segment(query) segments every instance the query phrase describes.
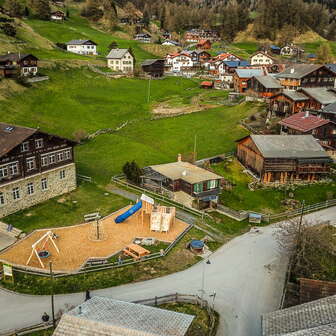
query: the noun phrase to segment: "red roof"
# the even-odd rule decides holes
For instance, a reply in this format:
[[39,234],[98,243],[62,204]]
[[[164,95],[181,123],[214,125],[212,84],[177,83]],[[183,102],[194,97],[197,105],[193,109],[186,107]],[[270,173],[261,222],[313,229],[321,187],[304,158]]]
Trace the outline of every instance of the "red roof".
[[308,112],[300,112],[291,116],[280,121],[279,124],[302,132],[307,132],[311,130],[315,129],[326,124],[330,123],[331,121],[327,119],[323,119],[317,116],[309,114]]
[[200,85],[203,86],[213,86],[213,82],[211,81],[203,81],[203,83],[202,81]]

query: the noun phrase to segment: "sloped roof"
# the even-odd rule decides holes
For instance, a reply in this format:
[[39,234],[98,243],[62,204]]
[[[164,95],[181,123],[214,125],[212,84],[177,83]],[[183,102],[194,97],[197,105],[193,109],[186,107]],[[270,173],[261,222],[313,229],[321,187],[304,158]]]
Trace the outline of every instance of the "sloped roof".
[[259,150],[265,158],[289,158],[293,159],[298,158],[329,158],[328,154],[324,150],[314,137],[311,135],[250,135],[253,141]]
[[335,73],[336,73],[336,64],[327,64],[326,66],[332,71]]
[[302,89],[302,92],[310,96],[321,104],[326,105],[336,102],[336,93],[333,91],[326,88],[318,87],[316,88],[306,88]]
[[163,59],[148,59],[144,61],[143,61],[141,65],[144,66],[150,65],[154,64],[159,61],[161,63],[165,62],[164,61]]
[[241,69],[237,68],[235,71],[238,76],[238,77],[243,78],[250,78],[264,75],[264,73],[262,69],[261,68],[259,69],[252,68],[250,69]]
[[29,56],[33,56],[36,60],[38,58],[31,54],[13,53],[7,53],[9,54],[1,55],[0,56],[0,62],[3,61],[14,61],[16,62],[25,58]]
[[245,66],[250,66],[250,63],[248,61],[242,60],[240,61],[223,61],[224,64],[230,67],[237,67],[242,66],[247,67]]
[[109,298],[94,296],[94,297],[68,312],[63,315],[53,335],[56,336],[90,336],[94,335],[107,336],[135,336],[184,336],[193,320],[194,316],[138,304],[120,301]]
[[296,113],[291,116],[280,121],[279,124],[302,132],[307,132],[332,122],[330,120],[321,118],[315,115],[309,114],[309,112],[298,112],[300,113]]
[[328,113],[332,113],[336,114],[336,102],[331,104],[330,104],[325,107],[324,107],[322,111]]
[[302,101],[309,100],[309,99],[306,95],[301,92],[290,90],[285,90],[281,93],[284,95],[294,101]]
[[76,40],[77,39],[73,40],[72,40],[66,43],[66,45],[82,45],[84,44],[97,45],[96,43],[91,40],[84,40],[80,39]]
[[292,65],[282,72],[276,75],[276,77],[281,78],[287,78],[300,79],[304,77],[312,72],[317,70],[323,67],[323,65],[315,64],[294,64]]
[[282,87],[278,80],[273,77],[273,76],[268,75],[266,76],[255,76],[255,79],[262,84],[265,88],[275,89],[279,88],[280,90]]
[[336,295],[329,297],[277,311],[263,315],[262,320],[262,336],[330,336],[335,335],[336,325]]
[[164,176],[168,177],[172,180],[182,179],[191,184],[198,183],[205,181],[217,179],[222,179],[223,177],[209,171],[187,162],[179,161],[177,162],[169,163],[165,164],[150,166],[150,168]]
[[127,49],[123,49],[115,48],[117,49],[112,49],[106,57],[108,59],[119,59],[123,57],[129,50]]
[[249,57],[251,58],[259,54],[261,54],[273,60],[274,60],[276,59],[267,53],[263,51],[258,51],[256,52]]

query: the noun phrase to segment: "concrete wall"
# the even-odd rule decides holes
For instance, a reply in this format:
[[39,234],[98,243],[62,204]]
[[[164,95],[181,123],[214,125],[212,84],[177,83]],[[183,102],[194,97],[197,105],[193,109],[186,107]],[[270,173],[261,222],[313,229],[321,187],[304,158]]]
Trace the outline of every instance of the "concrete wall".
[[[0,206],[0,218],[42,202],[54,197],[67,193],[75,189],[77,185],[76,180],[76,168],[74,163],[53,169],[49,171],[41,173],[25,178],[8,183],[4,185],[0,186],[0,193],[3,193],[5,203]],[[13,199],[13,188],[17,187],[19,188],[20,198],[16,200]],[[33,183],[34,189],[34,193],[30,196],[27,191],[27,187],[28,183]],[[47,190],[42,190],[41,181],[42,178],[47,178]],[[65,178],[61,179],[59,174],[63,169],[65,172]]]

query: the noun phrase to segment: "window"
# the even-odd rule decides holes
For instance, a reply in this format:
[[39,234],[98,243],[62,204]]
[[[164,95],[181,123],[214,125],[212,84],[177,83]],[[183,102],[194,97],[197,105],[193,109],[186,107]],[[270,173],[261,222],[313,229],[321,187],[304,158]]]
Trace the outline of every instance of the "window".
[[29,150],[29,142],[27,141],[28,142],[23,142],[21,145],[21,152],[25,152]]
[[35,141],[35,145],[36,149],[44,148],[43,147],[43,139],[38,139],[36,140]]
[[27,170],[29,171],[35,169],[36,165],[35,164],[35,158],[29,158],[26,160],[27,166]]
[[18,164],[16,163],[12,163],[14,164],[10,164],[9,167],[9,171],[10,175],[17,175],[18,173]]
[[27,186],[27,194],[30,195],[34,194],[34,187],[33,183],[28,183]]
[[47,166],[49,164],[48,157],[49,156],[42,156],[41,161],[42,166]]
[[0,168],[0,178],[3,178],[8,176],[8,167],[6,166],[4,166]]
[[63,161],[64,159],[64,152],[61,152],[57,153],[57,161]]
[[209,189],[213,189],[217,188],[218,184],[217,185],[217,180],[211,180],[207,182],[207,188]]
[[55,154],[51,154],[49,157],[49,162],[50,164],[54,164],[56,162],[56,158]]
[[194,184],[194,192],[197,193],[202,192],[203,190],[203,183],[197,183],[199,184]]
[[20,192],[18,187],[12,189],[13,199],[16,200],[20,199]]
[[71,150],[66,150],[65,153],[65,158],[67,159],[71,159]]
[[5,204],[5,201],[3,192],[0,192],[0,206]]
[[41,178],[41,189],[43,190],[47,190],[48,188],[47,182],[47,178],[43,178],[42,180]]
[[65,170],[61,170],[60,173],[60,179],[64,179],[65,177]]

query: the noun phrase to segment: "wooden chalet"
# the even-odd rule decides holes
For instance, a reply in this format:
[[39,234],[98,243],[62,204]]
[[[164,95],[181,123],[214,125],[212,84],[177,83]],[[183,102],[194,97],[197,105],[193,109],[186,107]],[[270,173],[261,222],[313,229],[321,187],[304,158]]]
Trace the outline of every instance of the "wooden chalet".
[[266,184],[271,183],[282,183],[305,181],[313,181],[318,180],[329,174],[331,158],[312,135],[251,135],[238,140],[237,148],[237,156],[240,162],[258,176],[261,182]]
[[197,44],[197,48],[204,50],[206,50],[211,49],[212,45],[211,41],[208,39],[204,40],[200,40]]
[[326,106],[336,102],[336,90],[334,89],[330,89],[322,87],[318,87],[314,88],[304,88],[300,90],[299,91],[306,95],[309,99],[308,103],[306,105],[307,108],[313,110],[318,110],[322,109]]
[[281,92],[282,88],[278,80],[273,77],[273,76],[268,75],[266,76],[255,76],[247,80],[247,94],[253,96],[261,98],[269,98]]
[[165,61],[164,59],[148,59],[150,60],[145,60],[141,65],[143,73],[144,72],[152,77],[161,77],[164,75]]
[[247,81],[253,77],[256,77],[265,75],[264,70],[261,68],[254,68],[250,67],[246,68],[236,68],[233,77],[233,83],[235,92],[240,93],[245,93],[248,88],[248,86]]
[[31,54],[12,53],[8,53],[8,54],[0,56],[0,77],[16,77],[23,76],[36,75],[38,71],[38,58]]
[[276,75],[275,75],[285,89],[294,90],[301,88],[326,87],[329,88],[333,88],[335,83],[336,75],[331,69],[326,66],[322,65],[314,64],[296,64],[292,65],[282,72]]
[[316,115],[309,112],[310,111],[305,111],[293,115],[280,121],[278,125],[281,125],[281,134],[296,135],[312,134],[315,138],[319,140],[321,145],[326,148],[336,148],[336,124],[328,119],[324,119]]
[[75,142],[58,136],[49,134],[38,129],[0,123],[0,218],[51,198],[68,192],[76,188],[76,173],[73,148],[76,144]]
[[204,62],[210,59],[211,59],[211,54],[203,50],[194,50],[190,51],[185,51],[183,52],[189,54],[193,62],[197,64],[198,63]]
[[329,105],[328,105],[321,110],[319,112],[323,118],[328,119],[336,123],[336,102]]

